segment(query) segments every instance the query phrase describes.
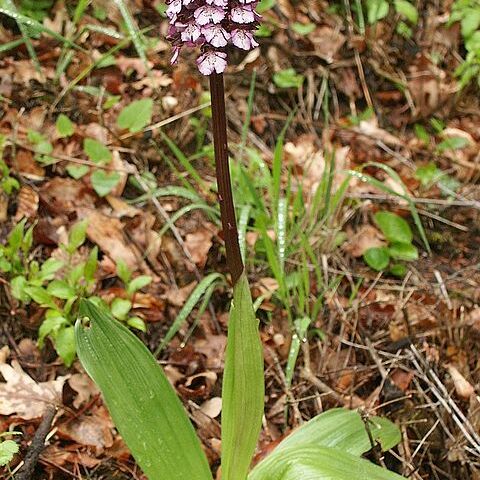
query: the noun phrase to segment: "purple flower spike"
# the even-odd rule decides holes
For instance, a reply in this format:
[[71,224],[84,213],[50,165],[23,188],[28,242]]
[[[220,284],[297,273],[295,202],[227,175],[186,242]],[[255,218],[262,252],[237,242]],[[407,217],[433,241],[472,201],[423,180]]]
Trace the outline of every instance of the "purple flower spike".
[[240,49],[248,51],[259,46],[254,37],[254,33],[259,23],[260,17],[255,10],[259,0],[166,0],[167,6],[167,15],[170,21],[170,26],[168,36],[174,48],[173,53],[172,64],[177,61],[182,46],[201,47],[201,54],[197,61],[198,68],[202,74],[207,75],[223,73],[227,65],[227,57],[226,48],[230,45]]

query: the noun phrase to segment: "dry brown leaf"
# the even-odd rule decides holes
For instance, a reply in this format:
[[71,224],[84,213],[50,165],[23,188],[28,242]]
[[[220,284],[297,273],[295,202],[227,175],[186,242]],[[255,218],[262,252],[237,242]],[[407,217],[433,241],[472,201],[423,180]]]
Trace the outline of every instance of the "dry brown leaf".
[[371,225],[362,225],[343,247],[345,251],[346,251],[356,258],[362,256],[369,248],[382,247],[387,245],[381,232]]
[[68,376],[59,377],[55,380],[37,383],[27,374],[22,369],[18,362],[13,360],[11,365],[4,363],[0,364],[0,372],[5,380],[5,382],[0,384],[0,415],[15,415],[26,420],[29,420],[41,417],[44,413],[47,406],[53,404],[57,405],[61,403],[63,385],[68,377]]
[[17,222],[24,218],[30,219],[35,217],[38,211],[39,203],[39,194],[31,187],[27,185],[21,187],[17,199],[17,210],[14,219]]
[[344,44],[345,42],[345,36],[340,33],[340,31],[329,26],[321,26],[316,29],[309,37],[314,45],[315,51],[316,54],[327,62],[332,63],[337,53]]
[[96,411],[93,415],[83,415],[72,421],[58,426],[58,434],[81,445],[94,446],[99,452],[113,445],[113,433],[112,435],[113,424],[107,415],[98,415]]
[[205,266],[208,253],[213,244],[212,239],[214,234],[213,231],[213,225],[206,223],[201,227],[197,231],[186,235],[185,244],[192,257],[193,260],[197,266],[201,267]]
[[73,374],[68,380],[70,386],[77,394],[77,395],[73,402],[73,406],[78,409],[78,408],[89,401],[93,397],[99,394],[99,391],[95,384],[87,374],[83,373]]
[[222,410],[222,399],[219,397],[214,397],[201,404],[200,411],[211,418],[215,418],[219,416]]
[[57,215],[62,214],[74,213],[80,208],[89,208],[93,209],[95,206],[95,198],[92,192],[80,182],[73,179],[67,178],[56,177],[42,185],[40,192],[40,200],[50,212]]
[[116,218],[110,217],[99,212],[100,211],[83,209],[79,211],[79,217],[88,220],[87,235],[89,240],[98,245],[100,249],[116,262],[123,260],[132,271],[137,270],[141,256],[133,244],[125,238],[123,231],[123,224]]

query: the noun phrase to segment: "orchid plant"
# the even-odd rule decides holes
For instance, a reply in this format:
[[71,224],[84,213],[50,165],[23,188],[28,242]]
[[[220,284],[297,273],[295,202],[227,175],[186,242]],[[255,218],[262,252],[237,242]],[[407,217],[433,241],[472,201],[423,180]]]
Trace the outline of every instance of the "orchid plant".
[[[304,480],[313,479],[348,480],[354,475],[359,480],[396,480],[402,478],[363,459],[361,455],[377,444],[385,451],[400,442],[400,432],[390,421],[373,417],[366,424],[357,412],[340,409],[330,410],[305,424],[279,444],[273,453],[250,470],[262,423],[264,398],[264,380],[262,347],[248,282],[240,252],[229,166],[225,101],[223,74],[227,67],[228,49],[238,48],[246,51],[259,46],[253,36],[261,18],[256,12],[257,0],[167,0],[167,15],[170,23],[169,38],[173,47],[172,63],[177,63],[182,47],[199,49],[197,64],[200,73],[209,76],[212,102],[212,121],[219,203],[226,249],[226,261],[233,288],[233,297],[229,320],[222,391],[222,449],[220,473],[222,480]],[[155,358],[135,335],[114,319],[109,312],[85,299],[80,306],[80,317],[76,324],[75,333],[78,355],[87,372],[99,386],[114,422],[139,465],[150,480],[212,480],[212,473],[205,454],[181,402]]]

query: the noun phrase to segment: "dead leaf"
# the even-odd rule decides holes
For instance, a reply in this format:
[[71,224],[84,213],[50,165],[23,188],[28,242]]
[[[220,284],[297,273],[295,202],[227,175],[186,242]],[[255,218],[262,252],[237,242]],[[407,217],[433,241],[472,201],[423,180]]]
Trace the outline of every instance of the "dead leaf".
[[78,393],[73,402],[73,406],[78,409],[84,404],[88,402],[91,398],[99,394],[99,391],[95,384],[87,374],[83,373],[73,374],[68,380],[68,383],[73,390]]
[[354,257],[360,257],[370,248],[376,248],[386,246],[386,243],[381,232],[371,225],[362,225],[342,248]]
[[41,417],[44,413],[47,405],[54,404],[56,405],[61,403],[63,385],[69,376],[59,377],[55,380],[45,382],[37,383],[27,374],[22,369],[20,365],[17,361],[13,360],[11,365],[4,363],[0,364],[0,372],[5,380],[5,383],[0,383],[0,415],[15,415],[25,420],[29,420]]
[[63,214],[74,213],[80,208],[89,208],[93,209],[95,206],[95,198],[91,190],[81,183],[73,179],[67,178],[56,177],[42,185],[40,192],[40,199],[42,203],[51,213],[56,215]]
[[314,31],[309,37],[314,45],[315,53],[327,62],[332,63],[336,55],[345,42],[345,36],[340,33],[339,29],[335,29],[329,26],[321,26]]
[[14,219],[17,222],[24,218],[30,219],[35,217],[38,211],[39,203],[39,194],[31,187],[27,185],[21,187],[17,199],[17,210]]
[[219,416],[221,412],[222,408],[222,399],[219,397],[214,397],[204,402],[200,408],[200,409],[203,413],[211,418],[215,418]]
[[195,264],[200,267],[204,267],[206,263],[208,253],[213,244],[212,239],[214,234],[213,231],[213,225],[205,222],[204,225],[195,232],[186,235],[185,244],[189,251]]
[[117,219],[103,214],[96,210],[91,210],[81,209],[79,212],[79,217],[88,220],[87,235],[89,240],[98,245],[100,249],[116,262],[121,259],[126,263],[130,270],[134,271],[138,269],[139,263],[141,263],[141,255],[132,243],[127,240],[124,236],[122,223]]

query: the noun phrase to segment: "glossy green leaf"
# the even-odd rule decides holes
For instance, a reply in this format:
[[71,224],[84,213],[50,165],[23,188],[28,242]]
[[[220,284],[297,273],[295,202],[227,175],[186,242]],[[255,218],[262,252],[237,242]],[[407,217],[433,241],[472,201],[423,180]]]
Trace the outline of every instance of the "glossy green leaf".
[[150,480],[212,480],[208,463],[192,426],[180,401],[161,368],[141,341],[123,325],[113,319],[109,312],[84,299],[80,305],[80,318],[76,325],[76,340],[78,355],[85,369],[99,387],[115,424],[139,465]]
[[309,446],[301,449],[295,448],[283,449],[281,458],[277,458],[275,463],[270,463],[267,469],[255,469],[247,479],[251,480],[353,480],[399,480],[403,478],[397,474],[376,465],[366,460],[339,449],[320,446]]
[[376,223],[388,241],[391,242],[412,243],[413,235],[409,224],[403,218],[393,213],[385,211],[377,212],[374,217]]
[[[305,473],[314,472],[318,476],[297,476],[298,479],[310,478],[334,480],[351,480],[353,471],[355,480],[386,479],[397,479],[402,478],[373,465],[358,457],[371,449],[371,443],[365,422],[357,411],[342,409],[332,409],[316,417],[297,429],[283,440],[271,454],[256,466],[249,476],[248,480],[287,479],[294,479],[293,472],[301,473],[305,468]],[[393,447],[401,441],[401,435],[399,430],[391,421],[378,417],[371,417],[366,421],[372,438],[379,443],[384,451]],[[348,477],[344,476],[344,463],[351,466]],[[323,458],[323,462],[314,463],[316,458]],[[360,476],[360,471],[369,472],[364,476]]]
[[222,395],[223,406],[222,411],[222,480],[245,480],[248,472],[261,428],[264,405],[264,376],[263,351],[258,329],[258,322],[255,316],[251,295],[246,275],[242,274],[234,287],[234,296],[230,313]]

